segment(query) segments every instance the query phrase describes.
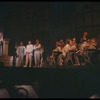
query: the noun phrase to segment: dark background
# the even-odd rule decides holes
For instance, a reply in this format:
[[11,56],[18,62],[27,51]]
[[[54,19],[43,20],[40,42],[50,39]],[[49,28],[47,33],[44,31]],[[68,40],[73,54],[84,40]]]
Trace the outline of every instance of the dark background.
[[86,31],[88,32],[88,36],[89,38],[96,37],[98,36],[100,29],[100,2],[39,2],[21,2],[15,1],[17,2],[0,2],[0,31],[2,31],[4,35],[4,38],[9,38],[11,39],[9,49],[9,55],[12,55],[11,49],[13,49],[14,51],[15,44],[19,44],[20,41],[23,41],[25,46],[27,45],[28,40],[31,40],[34,44],[36,39],[39,39],[45,51],[44,54],[44,55],[48,56],[47,55],[52,52],[53,49],[55,49],[55,43],[57,40],[64,39],[64,40],[69,37],[71,38],[76,37],[78,43],[79,41],[79,39],[83,36],[83,32]]

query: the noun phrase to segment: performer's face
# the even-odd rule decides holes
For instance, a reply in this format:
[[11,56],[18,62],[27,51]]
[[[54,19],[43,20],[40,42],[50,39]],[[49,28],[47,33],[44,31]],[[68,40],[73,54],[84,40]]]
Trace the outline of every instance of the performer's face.
[[63,40],[60,40],[60,42],[63,42]]
[[60,43],[57,41],[56,44],[57,45]]
[[39,44],[39,40],[36,40],[36,44]]
[[21,42],[20,45],[23,46],[23,42]]
[[76,38],[73,38],[73,41],[76,41]]
[[84,32],[84,35],[87,35],[87,32]]
[[27,43],[31,44],[31,41],[30,41]]

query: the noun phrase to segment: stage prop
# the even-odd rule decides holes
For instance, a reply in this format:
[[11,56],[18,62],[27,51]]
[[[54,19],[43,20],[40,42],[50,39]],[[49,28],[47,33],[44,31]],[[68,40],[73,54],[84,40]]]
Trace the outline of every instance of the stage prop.
[[3,41],[3,56],[0,56],[0,63],[1,61],[4,65],[5,66],[12,66],[13,62],[12,64],[13,60],[13,57],[12,56],[8,56],[8,47],[10,39],[9,38],[5,38]]

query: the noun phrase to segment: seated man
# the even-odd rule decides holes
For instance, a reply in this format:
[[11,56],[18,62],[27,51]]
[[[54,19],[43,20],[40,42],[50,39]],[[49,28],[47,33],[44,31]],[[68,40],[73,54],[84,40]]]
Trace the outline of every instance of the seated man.
[[[76,51],[78,50],[77,47],[76,38],[74,37],[71,42],[71,48],[70,49],[74,51]],[[74,53],[73,52],[71,56],[74,55],[75,63],[75,65],[80,65],[78,57],[75,52]]]
[[62,50],[62,54],[59,55],[57,60],[57,64],[60,66],[62,66],[63,62],[63,58],[65,58],[67,53],[70,49],[70,47],[68,39],[66,40],[66,44]]
[[95,38],[92,38],[92,39],[88,41],[89,46],[88,49],[96,49],[96,45],[97,45]]
[[89,43],[88,45],[87,41],[82,40],[84,41],[80,44],[79,45],[79,50],[76,52],[79,58],[80,64],[84,65],[86,62],[85,61],[85,57],[87,60],[87,50],[89,46]]

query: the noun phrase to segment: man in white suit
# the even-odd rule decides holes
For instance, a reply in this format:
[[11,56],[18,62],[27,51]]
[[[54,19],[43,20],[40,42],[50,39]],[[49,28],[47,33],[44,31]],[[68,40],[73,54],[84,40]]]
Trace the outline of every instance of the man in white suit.
[[26,55],[26,59],[25,66],[23,67],[27,67],[28,61],[29,59],[29,67],[31,67],[32,63],[33,50],[33,44],[32,46],[31,41],[29,41],[27,46],[26,47],[26,51],[25,49]]

